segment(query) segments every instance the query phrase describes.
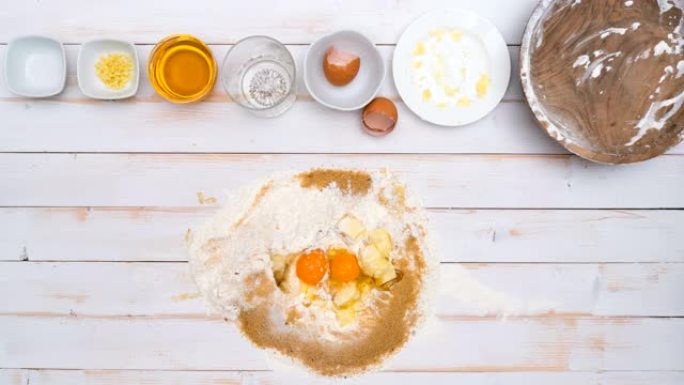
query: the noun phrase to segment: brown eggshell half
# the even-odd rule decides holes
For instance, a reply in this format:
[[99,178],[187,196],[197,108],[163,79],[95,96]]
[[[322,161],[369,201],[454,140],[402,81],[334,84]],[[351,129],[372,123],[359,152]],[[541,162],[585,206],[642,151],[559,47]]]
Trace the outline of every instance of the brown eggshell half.
[[362,121],[364,130],[371,135],[378,136],[383,136],[388,134],[393,131],[398,120],[398,112],[394,103],[389,99],[382,97],[376,98],[364,108],[362,115]]
[[348,84],[355,78],[359,71],[360,67],[360,57],[349,52],[337,50],[335,47],[330,47],[326,52],[323,62],[323,68],[325,76],[330,83],[336,86],[343,86]]

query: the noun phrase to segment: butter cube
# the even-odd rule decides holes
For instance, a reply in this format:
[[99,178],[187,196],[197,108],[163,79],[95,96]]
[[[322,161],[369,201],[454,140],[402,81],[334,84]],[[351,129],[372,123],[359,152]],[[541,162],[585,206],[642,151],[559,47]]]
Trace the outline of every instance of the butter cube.
[[370,277],[376,278],[383,274],[384,272],[392,267],[391,262],[380,252],[376,246],[371,244],[372,245],[365,245],[359,254],[359,264],[363,272]]
[[397,276],[395,269],[390,264],[389,268],[379,274],[375,279],[375,281],[376,285],[381,286],[390,281],[394,280]]
[[387,230],[380,228],[381,229],[376,229],[371,232],[368,238],[368,242],[376,247],[383,257],[388,258],[390,254],[393,247],[392,239],[390,234]]
[[338,222],[337,227],[340,232],[345,236],[354,241],[358,240],[366,233],[366,229],[362,222],[354,216],[347,214]]
[[358,299],[360,294],[355,283],[353,282],[349,282],[338,288],[333,297],[333,303],[338,307],[342,307]]

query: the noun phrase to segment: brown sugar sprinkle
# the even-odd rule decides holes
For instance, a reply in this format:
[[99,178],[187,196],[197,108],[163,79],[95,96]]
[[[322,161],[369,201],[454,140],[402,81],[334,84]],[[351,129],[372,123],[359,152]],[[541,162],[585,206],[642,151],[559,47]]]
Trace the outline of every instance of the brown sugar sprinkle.
[[389,209],[391,213],[395,216],[400,216],[406,211],[413,211],[416,209],[407,207],[406,202],[406,195],[405,188],[400,185],[394,185],[391,191],[387,191],[387,189],[383,188],[378,192],[377,199],[380,204]]
[[275,289],[275,283],[272,278],[263,272],[259,272],[248,275],[244,280],[245,287],[251,288],[246,294],[246,303],[252,304],[268,297]]
[[[241,330],[253,343],[262,348],[273,349],[298,361],[321,375],[330,376],[340,376],[356,374],[381,363],[384,358],[400,349],[408,340],[419,319],[417,308],[425,265],[418,241],[411,237],[406,244],[406,257],[400,260],[397,267],[406,273],[401,281],[392,286],[388,302],[379,302],[376,315],[378,322],[353,340],[337,343],[317,340],[305,337],[292,331],[283,330],[283,325],[275,325],[271,316],[272,304],[263,303],[251,309],[242,311],[238,319]],[[286,324],[298,315],[288,314]]]
[[207,196],[202,192],[197,192],[198,203],[201,205],[210,204],[214,204],[218,203],[216,198],[211,196]]
[[368,173],[361,171],[330,169],[315,169],[311,171],[299,174],[300,184],[302,188],[309,188],[313,187],[322,189],[334,184],[343,192],[347,194],[358,195],[366,195],[370,189],[372,184],[372,178]]
[[224,246],[226,242],[224,238],[212,238],[204,244],[201,248],[203,254],[210,255],[204,260],[203,264],[207,267],[214,265],[220,262],[223,251]]

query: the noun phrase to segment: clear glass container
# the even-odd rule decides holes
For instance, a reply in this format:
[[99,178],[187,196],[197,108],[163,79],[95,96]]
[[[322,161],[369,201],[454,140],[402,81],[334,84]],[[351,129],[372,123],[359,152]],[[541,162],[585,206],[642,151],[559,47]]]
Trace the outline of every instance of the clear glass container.
[[222,64],[221,73],[222,84],[226,92],[235,102],[261,117],[275,117],[287,111],[293,104],[296,98],[296,76],[295,61],[287,48],[275,39],[265,36],[252,36],[241,40],[228,52]]
[[150,56],[148,64],[148,75],[153,88],[163,97],[169,101],[176,103],[192,103],[203,99],[209,95],[213,89],[217,75],[217,66],[209,47],[196,37],[184,34],[170,36],[160,41],[154,48]]

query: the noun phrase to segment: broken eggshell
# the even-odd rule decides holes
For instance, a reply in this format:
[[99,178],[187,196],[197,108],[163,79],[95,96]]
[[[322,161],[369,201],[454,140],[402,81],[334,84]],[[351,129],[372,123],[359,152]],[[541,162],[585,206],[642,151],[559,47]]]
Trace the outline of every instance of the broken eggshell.
[[383,136],[388,134],[394,130],[398,119],[398,113],[395,104],[390,99],[383,97],[376,98],[364,108],[362,115],[362,124],[365,131],[369,134],[375,136]]
[[323,62],[323,71],[328,81],[335,86],[344,86],[353,81],[359,71],[361,61],[359,56],[347,51],[339,50],[333,46],[327,50]]

